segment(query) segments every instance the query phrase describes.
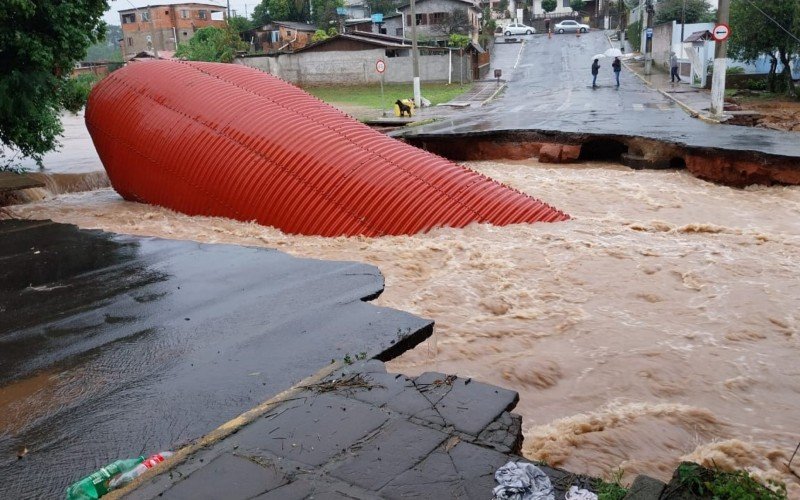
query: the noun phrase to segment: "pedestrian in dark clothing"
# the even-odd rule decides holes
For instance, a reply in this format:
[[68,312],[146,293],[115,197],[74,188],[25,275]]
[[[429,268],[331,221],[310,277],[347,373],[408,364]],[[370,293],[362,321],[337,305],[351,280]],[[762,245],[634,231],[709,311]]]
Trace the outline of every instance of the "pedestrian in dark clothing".
[[612,67],[615,75],[616,81],[616,86],[619,87],[620,85],[620,81],[619,81],[621,69],[621,62],[619,58],[620,57],[615,57],[614,62],[613,60]]
[[546,32],[549,33],[550,31],[550,24],[551,22],[549,18],[545,18],[544,22],[545,24]]
[[598,59],[594,59],[594,60],[591,67],[591,72],[593,76],[593,82],[592,87],[597,87],[596,82],[599,70],[600,64],[599,66],[599,61]]
[[671,82],[674,83],[676,79],[679,83],[682,81],[678,73],[678,60],[676,54],[673,52],[671,52],[670,60],[671,76]]

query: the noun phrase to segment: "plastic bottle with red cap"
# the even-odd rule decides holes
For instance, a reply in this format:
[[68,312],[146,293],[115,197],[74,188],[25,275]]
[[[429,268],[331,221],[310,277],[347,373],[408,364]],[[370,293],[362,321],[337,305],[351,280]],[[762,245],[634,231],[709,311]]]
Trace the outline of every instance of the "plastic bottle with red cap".
[[109,483],[109,489],[111,490],[119,488],[131,482],[137,477],[165,460],[173,455],[173,452],[165,451],[150,456],[130,470],[114,477],[113,477]]

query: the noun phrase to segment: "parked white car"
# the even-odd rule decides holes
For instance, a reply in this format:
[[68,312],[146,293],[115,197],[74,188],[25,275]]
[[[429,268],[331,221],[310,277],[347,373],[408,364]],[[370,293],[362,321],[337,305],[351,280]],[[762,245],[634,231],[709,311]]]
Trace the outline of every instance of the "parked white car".
[[511,23],[503,29],[503,33],[507,36],[516,35],[528,35],[535,34],[536,32],[535,28],[523,24],[517,23]]
[[556,33],[575,32],[579,32],[584,33],[589,32],[590,26],[585,24],[581,24],[576,21],[572,20],[565,20],[561,22],[556,24],[554,29]]

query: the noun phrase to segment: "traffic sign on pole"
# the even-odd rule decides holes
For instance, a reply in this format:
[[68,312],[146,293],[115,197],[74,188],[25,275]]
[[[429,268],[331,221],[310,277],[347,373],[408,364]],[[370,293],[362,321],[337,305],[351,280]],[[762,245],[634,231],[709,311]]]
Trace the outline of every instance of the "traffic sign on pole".
[[386,67],[385,62],[382,60],[378,60],[376,63],[376,70],[378,73],[382,73],[385,71]]
[[713,28],[712,35],[715,41],[721,42],[726,40],[730,35],[730,27],[726,24],[718,24]]

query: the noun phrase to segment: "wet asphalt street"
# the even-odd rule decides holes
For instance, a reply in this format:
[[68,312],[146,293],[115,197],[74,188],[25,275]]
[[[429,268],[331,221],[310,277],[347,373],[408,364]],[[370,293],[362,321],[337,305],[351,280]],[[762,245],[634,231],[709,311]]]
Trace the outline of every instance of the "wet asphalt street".
[[602,59],[597,88],[592,88],[591,58],[611,47],[604,32],[593,32],[577,37],[573,34],[555,35],[550,39],[545,35],[526,36],[523,43],[496,43],[492,58],[492,69],[501,69],[508,85],[502,97],[483,107],[467,110],[451,119],[412,129],[400,135],[416,137],[469,134],[491,131],[533,130],[641,136],[692,146],[758,151],[778,155],[800,157],[800,144],[795,133],[745,127],[711,124],[693,118],[667,98],[646,86],[640,79],[623,68],[620,88],[616,87],[611,66],[612,59]]
[[430,332],[432,322],[398,311],[364,303],[383,291],[383,278],[377,268],[365,264],[301,259],[270,249],[121,236],[44,221],[0,220],[0,452],[0,499],[63,498],[66,485],[114,460],[174,449],[202,435],[339,359],[378,356],[409,337],[421,342]]

